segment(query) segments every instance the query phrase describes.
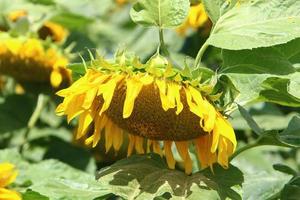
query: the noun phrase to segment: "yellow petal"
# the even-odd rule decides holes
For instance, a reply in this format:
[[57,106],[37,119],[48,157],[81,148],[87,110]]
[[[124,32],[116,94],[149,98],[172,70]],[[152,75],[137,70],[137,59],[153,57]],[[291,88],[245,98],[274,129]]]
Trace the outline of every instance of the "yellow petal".
[[192,161],[189,154],[188,150],[189,144],[189,142],[185,141],[180,141],[182,142],[176,141],[175,143],[179,154],[183,160],[184,161],[185,169],[185,173],[187,174],[191,174],[192,170]]
[[117,127],[114,123],[112,132],[113,136],[112,134],[113,140],[113,147],[116,152],[119,151],[120,148],[123,143],[123,130],[118,127]]
[[[84,112],[84,110],[81,106],[84,100],[84,94],[80,95],[73,97],[71,101],[69,102],[65,111],[66,116],[67,114],[67,119],[68,123],[77,116]],[[67,99],[66,97],[65,99]]]
[[5,162],[7,163],[1,163],[0,166],[0,187],[4,187],[8,185],[14,181],[15,180],[18,173],[15,169],[15,166],[13,164],[9,163]]
[[214,107],[207,101],[204,101],[207,108],[208,112],[204,114],[204,125],[203,127],[204,131],[209,132],[211,132],[213,130],[216,120],[216,111]]
[[123,117],[124,119],[130,117],[131,114],[133,110],[134,106],[135,99],[136,99],[141,90],[143,86],[143,83],[134,78],[131,78],[126,81],[127,88],[126,91],[126,95],[124,103],[123,113]]
[[98,93],[97,96],[102,95],[104,102],[101,109],[99,114],[102,115],[102,113],[106,111],[109,107],[112,99],[113,97],[114,92],[118,82],[122,80],[123,78],[124,77],[120,75],[115,77],[114,77],[110,79],[107,83],[100,85],[98,89]]
[[113,142],[113,131],[112,133],[113,128],[113,124],[109,119],[105,127],[105,144],[106,154],[109,151],[112,146]]
[[143,137],[135,136],[134,135],[135,139],[135,149],[138,154],[144,154],[144,149],[143,145],[144,143],[144,139]]
[[131,134],[128,134],[129,144],[128,143],[127,157],[128,157],[132,154],[135,144],[135,136]]
[[165,81],[163,80],[156,79],[156,84],[159,90],[161,102],[162,103],[162,107],[166,112],[171,106],[171,104],[166,94],[167,85]]
[[180,98],[180,94],[181,86],[177,84],[173,83],[172,83],[168,85],[168,92],[169,90],[168,98],[170,98],[173,100],[169,100],[175,104],[176,101],[176,108],[177,106],[176,114],[178,115],[183,109],[183,105]]
[[51,85],[55,88],[59,87],[63,80],[63,77],[59,71],[60,70],[53,70],[51,73],[50,77],[50,81]]
[[7,39],[6,41],[5,39],[5,43],[4,41],[6,47],[7,47],[10,52],[16,55],[18,54],[22,46],[22,42],[16,39]]
[[4,188],[0,188],[0,199],[3,200],[22,200],[22,199],[19,193],[15,191],[9,190]]
[[87,110],[88,111],[85,111],[80,115],[79,120],[78,129],[76,139],[78,139],[85,135],[87,131],[89,126],[92,122],[93,120],[93,116],[91,112]]
[[97,92],[97,88],[92,88],[85,93],[85,97],[82,105],[82,108],[87,109],[89,109],[96,96]]
[[172,145],[172,141],[164,141],[164,149],[167,162],[169,168],[171,169],[175,169],[175,166],[176,162],[173,156],[172,150],[171,149]]

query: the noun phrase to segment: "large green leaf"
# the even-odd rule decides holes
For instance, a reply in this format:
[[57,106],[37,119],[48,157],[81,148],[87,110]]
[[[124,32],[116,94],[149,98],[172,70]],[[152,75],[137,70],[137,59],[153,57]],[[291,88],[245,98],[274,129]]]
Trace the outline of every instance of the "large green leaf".
[[183,172],[167,169],[165,162],[157,154],[149,154],[144,156],[131,156],[130,158],[119,161],[107,168],[101,171],[98,176],[100,182],[107,184],[105,187],[109,187],[111,192],[125,199],[152,199],[167,194],[171,195],[173,199],[218,199],[228,197],[234,199],[241,199],[239,194],[235,191],[243,181],[243,175],[236,167],[232,166],[227,170],[226,170],[219,166],[214,166],[214,174],[209,169],[196,173],[191,176],[187,176]]
[[215,23],[216,23],[218,19],[235,5],[238,1],[239,0],[224,1],[226,0],[202,0],[202,2],[204,5],[206,12],[214,24]]
[[297,66],[300,60],[300,40],[298,39],[285,44],[272,47],[263,48],[259,48],[251,50],[238,50],[240,51],[224,50],[222,53],[224,62],[220,71],[221,75],[225,75],[240,93],[235,101],[240,104],[244,105],[252,101],[259,100],[267,101],[295,107],[300,106],[299,90],[295,89],[299,86],[300,73],[297,70]]
[[[254,0],[248,1],[240,1],[231,9],[219,18],[216,23],[209,39],[208,40],[208,44],[225,49],[239,50],[240,49],[250,49],[260,47],[266,47],[284,43],[294,39],[300,37],[300,1],[290,0]],[[219,2],[215,0],[212,2]]]
[[189,6],[189,0],[138,0],[133,6],[130,13],[132,20],[136,23],[141,24],[145,26],[157,26],[161,28],[173,28],[179,26],[184,20],[188,14]]
[[19,174],[14,184],[17,186],[19,191],[22,186],[24,190],[30,189],[54,200],[62,199],[71,200],[83,200],[81,199],[91,200],[97,197],[102,196],[109,194],[108,190],[100,183],[95,180],[94,176],[73,168],[56,160],[46,160],[36,164],[30,164],[22,159],[22,157],[14,150],[2,150],[0,153],[0,162],[10,162],[16,165],[19,172]]
[[232,163],[240,169],[244,173],[243,194],[243,200],[271,199],[279,193],[283,189],[284,185],[288,183],[292,176],[287,174],[276,171],[273,169],[273,165],[277,163],[282,163],[283,159],[277,154],[271,153],[279,150],[282,148],[274,147],[257,147],[244,152],[234,159]]

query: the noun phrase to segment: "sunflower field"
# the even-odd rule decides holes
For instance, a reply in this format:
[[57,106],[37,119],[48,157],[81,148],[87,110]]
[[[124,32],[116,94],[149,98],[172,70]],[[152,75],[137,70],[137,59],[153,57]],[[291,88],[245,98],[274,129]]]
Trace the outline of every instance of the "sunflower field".
[[300,0],[294,0],[0,0],[0,200],[177,200],[181,199],[194,200],[300,200]]

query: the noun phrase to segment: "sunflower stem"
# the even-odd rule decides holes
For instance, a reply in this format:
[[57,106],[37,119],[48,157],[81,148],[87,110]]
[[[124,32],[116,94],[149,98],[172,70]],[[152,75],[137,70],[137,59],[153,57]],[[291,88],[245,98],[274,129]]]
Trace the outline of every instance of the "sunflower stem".
[[261,146],[261,145],[257,143],[259,142],[254,142],[254,143],[247,145],[244,146],[240,148],[236,151],[235,152],[230,158],[230,161],[234,159],[236,157],[241,153],[252,148],[259,146]]
[[20,150],[19,150],[22,155],[24,148],[25,144],[26,145],[28,138],[30,132],[33,127],[34,129],[34,127],[40,116],[44,106],[46,102],[46,99],[44,95],[39,93],[36,106],[27,124],[26,133],[25,131],[24,136],[22,144],[20,147]]
[[201,46],[201,47],[197,54],[195,61],[194,68],[197,68],[200,64],[202,60],[202,58],[205,52],[209,45],[207,41]]
[[159,28],[159,36],[160,46],[159,44],[160,54],[161,52],[163,56],[169,56],[169,53],[164,41],[164,37],[163,30],[162,28]]

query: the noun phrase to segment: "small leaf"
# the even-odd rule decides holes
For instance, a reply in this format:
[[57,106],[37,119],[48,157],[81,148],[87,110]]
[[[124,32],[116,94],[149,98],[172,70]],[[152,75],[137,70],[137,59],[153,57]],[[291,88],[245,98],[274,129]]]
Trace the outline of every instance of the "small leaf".
[[22,199],[25,200],[49,200],[49,198],[45,196],[40,194],[40,193],[30,190],[28,190],[23,194],[22,195]]
[[294,116],[288,125],[288,126],[284,131],[279,134],[279,139],[284,142],[291,145],[298,147],[300,147],[300,116]]
[[189,4],[190,6],[189,0],[138,0],[133,6],[131,10],[130,15],[132,19],[135,23],[140,24],[146,26],[157,26],[161,28],[173,28],[179,26],[185,19],[188,14],[189,8]]
[[295,170],[288,166],[283,164],[276,164],[272,166],[274,167],[273,168],[278,171],[288,174],[295,176],[297,175],[297,172]]
[[238,105],[238,107],[239,111],[250,127],[257,135],[259,135],[263,134],[263,131],[258,125],[246,109],[245,110],[242,106]]

